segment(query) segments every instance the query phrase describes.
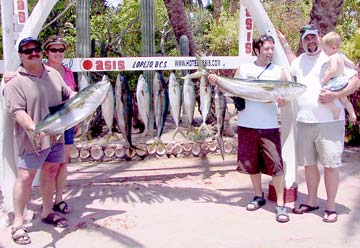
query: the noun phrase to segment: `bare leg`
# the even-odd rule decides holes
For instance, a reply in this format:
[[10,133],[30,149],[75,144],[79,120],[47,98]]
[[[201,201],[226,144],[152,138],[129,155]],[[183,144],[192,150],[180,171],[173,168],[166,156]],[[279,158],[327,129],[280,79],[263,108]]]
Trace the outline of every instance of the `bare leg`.
[[272,179],[276,194],[277,198],[277,205],[280,206],[284,206],[284,175],[280,175],[282,176],[273,176]]
[[340,99],[341,103],[343,104],[349,115],[349,121],[352,122],[356,122],[357,118],[357,116],[355,112],[354,108],[352,104],[348,99],[349,98],[345,97]]
[[41,218],[46,218],[49,214],[53,212],[52,208],[53,206],[53,199],[55,187],[55,183],[56,174],[59,168],[59,164],[57,163],[50,163],[46,162],[42,165],[40,183],[40,188],[42,196],[43,202],[43,210],[42,208]]
[[65,156],[66,162],[60,164],[59,169],[56,176],[56,180],[55,189],[56,193],[55,198],[55,205],[63,200],[63,191],[64,191],[67,174],[67,164],[69,160],[69,156],[72,145],[65,145]]
[[307,165],[309,166],[305,166],[305,175],[308,193],[308,197],[306,203],[307,204],[311,206],[317,206],[317,202],[318,188],[320,180],[320,173],[318,168],[317,165]]
[[332,211],[336,210],[335,209],[335,199],[337,194],[339,182],[339,168],[325,168],[324,173],[324,177],[325,185],[327,196],[326,209]]
[[263,197],[262,196],[262,190],[261,179],[261,175],[260,173],[258,174],[251,174],[250,176],[253,186],[255,192],[255,196]]
[[18,168],[18,173],[13,190],[14,212],[14,227],[16,227],[22,225],[24,221],[24,219],[23,215],[25,207],[28,202],[29,201],[32,188],[32,183],[37,171],[32,169],[29,170],[21,168]]

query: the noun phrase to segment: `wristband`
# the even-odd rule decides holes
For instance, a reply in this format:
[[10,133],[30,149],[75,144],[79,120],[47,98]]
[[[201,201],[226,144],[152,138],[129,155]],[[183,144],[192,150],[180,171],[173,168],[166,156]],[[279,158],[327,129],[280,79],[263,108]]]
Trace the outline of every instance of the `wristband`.
[[285,48],[290,46],[289,45],[288,42],[285,43],[281,45]]

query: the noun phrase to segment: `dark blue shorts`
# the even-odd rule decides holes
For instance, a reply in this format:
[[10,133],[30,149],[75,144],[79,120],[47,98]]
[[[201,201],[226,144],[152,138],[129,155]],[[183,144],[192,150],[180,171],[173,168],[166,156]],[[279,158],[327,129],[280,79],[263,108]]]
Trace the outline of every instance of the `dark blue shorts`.
[[65,145],[69,145],[74,143],[74,137],[75,131],[75,127],[73,127],[69,129],[64,132]]
[[65,157],[64,144],[62,143],[56,143],[58,144],[53,144],[51,148],[46,149],[39,152],[39,155],[38,155],[34,153],[19,155],[18,158],[18,167],[25,169],[40,169],[42,165],[44,162],[55,163],[64,163],[65,161]]

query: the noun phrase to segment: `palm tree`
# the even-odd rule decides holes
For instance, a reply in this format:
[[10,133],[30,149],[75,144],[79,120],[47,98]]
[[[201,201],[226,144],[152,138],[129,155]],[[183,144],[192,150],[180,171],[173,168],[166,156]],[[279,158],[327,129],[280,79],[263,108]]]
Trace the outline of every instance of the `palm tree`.
[[318,27],[320,34],[324,35],[329,32],[335,29],[337,23],[338,17],[339,16],[342,9],[342,6],[344,1],[342,0],[334,0],[330,1],[326,0],[313,0],[313,5],[312,9],[310,13],[310,23],[315,24],[316,27]]
[[165,6],[166,6],[170,22],[173,28],[173,31],[175,35],[177,41],[179,42],[180,38],[182,35],[186,35],[188,37],[189,41],[190,52],[189,56],[194,56],[196,53],[196,45],[193,39],[193,37],[191,27],[189,23],[187,15],[185,11],[184,1],[182,0],[164,0]]

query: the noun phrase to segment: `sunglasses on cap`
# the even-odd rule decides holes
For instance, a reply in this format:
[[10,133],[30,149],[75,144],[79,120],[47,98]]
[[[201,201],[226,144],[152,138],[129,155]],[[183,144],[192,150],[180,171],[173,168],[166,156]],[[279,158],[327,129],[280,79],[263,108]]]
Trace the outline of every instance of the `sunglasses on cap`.
[[33,52],[38,53],[40,53],[42,50],[42,48],[38,46],[34,48],[24,49],[22,50],[18,53],[22,53],[28,55],[32,54]]
[[300,33],[303,33],[307,31],[308,30],[317,30],[316,26],[313,24],[310,24],[306,25],[300,28]]
[[58,53],[56,52],[63,53],[65,52],[65,49],[63,48],[57,48],[59,49],[55,48],[50,48],[46,50],[49,51],[53,53]]

